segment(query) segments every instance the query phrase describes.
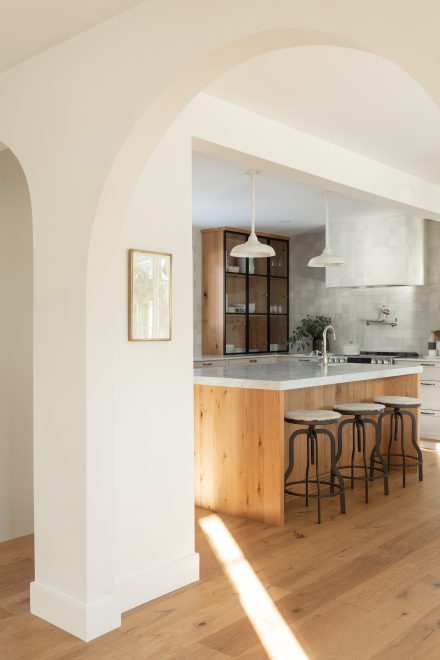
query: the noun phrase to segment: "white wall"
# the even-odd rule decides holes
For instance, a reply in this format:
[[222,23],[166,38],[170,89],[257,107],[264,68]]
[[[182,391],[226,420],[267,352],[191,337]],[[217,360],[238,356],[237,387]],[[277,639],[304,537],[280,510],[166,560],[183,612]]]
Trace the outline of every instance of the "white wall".
[[[395,351],[415,351],[424,356],[427,352],[427,342],[431,329],[440,329],[440,261],[438,257],[440,246],[440,223],[433,221],[426,221],[425,282],[423,286],[382,287],[366,288],[327,288],[325,284],[325,269],[307,267],[308,259],[321,253],[324,243],[324,236],[322,232],[306,234],[294,237],[291,241],[291,273],[290,286],[291,328],[295,327],[306,315],[324,314],[331,317],[337,334],[336,351],[341,353],[343,344],[351,340],[361,345],[363,350]],[[397,327],[366,326],[365,319],[378,319],[382,303],[391,309],[390,318],[398,317]],[[377,269],[377,264],[372,262],[369,267]]]
[[[115,368],[118,375],[115,389],[116,433],[115,465],[116,469],[115,499],[116,507],[117,555],[116,579],[124,610],[198,579],[198,559],[194,547],[193,424],[193,387],[188,385],[192,372],[192,316],[193,294],[191,208],[191,142],[188,127],[183,119],[177,120],[155,151],[140,179],[126,216],[119,246],[118,287],[115,303],[118,314]],[[134,248],[172,253],[172,340],[163,342],[127,342],[127,250]]]
[[32,223],[31,208],[28,188],[24,174],[17,160],[9,149],[0,152],[0,306],[1,312],[0,335],[0,541],[25,535],[33,532],[32,420],[32,325],[33,321],[32,270]]

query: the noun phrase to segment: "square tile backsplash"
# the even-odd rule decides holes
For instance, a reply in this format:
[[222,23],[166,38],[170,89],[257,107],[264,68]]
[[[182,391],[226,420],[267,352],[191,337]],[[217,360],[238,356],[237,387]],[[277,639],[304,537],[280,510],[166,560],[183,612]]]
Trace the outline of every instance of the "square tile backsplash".
[[[342,345],[351,341],[360,345],[363,350],[406,351],[415,351],[424,356],[427,352],[427,343],[431,329],[440,329],[440,222],[426,221],[425,256],[426,284],[421,286],[409,286],[362,288],[326,288],[324,269],[312,269],[307,266],[309,259],[322,251],[324,240],[324,232],[295,236],[291,241],[290,319],[292,329],[308,314],[312,315],[323,314],[331,317],[336,331],[337,341],[333,348],[337,352],[342,352]],[[382,304],[390,308],[390,320],[398,319],[398,326],[366,326],[366,319],[379,319]]]

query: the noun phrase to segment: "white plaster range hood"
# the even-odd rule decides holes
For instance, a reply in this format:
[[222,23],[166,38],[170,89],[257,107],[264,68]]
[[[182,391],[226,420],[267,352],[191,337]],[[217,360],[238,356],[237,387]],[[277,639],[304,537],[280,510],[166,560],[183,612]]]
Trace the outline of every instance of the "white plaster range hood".
[[424,224],[423,218],[394,213],[389,215],[367,216],[353,219],[333,220],[331,238],[333,250],[347,260],[347,265],[337,269],[326,268],[326,287],[366,287],[424,285]]

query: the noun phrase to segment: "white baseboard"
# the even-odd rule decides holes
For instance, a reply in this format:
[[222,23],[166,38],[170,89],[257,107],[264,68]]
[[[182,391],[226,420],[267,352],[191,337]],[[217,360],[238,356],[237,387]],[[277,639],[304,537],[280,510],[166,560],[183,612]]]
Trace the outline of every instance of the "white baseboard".
[[194,582],[199,579],[199,555],[195,553],[124,578],[116,583],[115,594],[90,604],[86,604],[63,594],[38,582],[32,582],[30,586],[30,612],[73,635],[87,642],[120,627],[121,623],[121,613]]
[[118,595],[112,595],[89,604],[71,598],[53,589],[33,581],[30,586],[30,607],[31,613],[45,620],[87,642],[121,626],[121,603]]
[[199,556],[197,552],[167,563],[159,565],[117,581],[115,589],[121,600],[122,612],[126,611],[194,582],[199,580]]

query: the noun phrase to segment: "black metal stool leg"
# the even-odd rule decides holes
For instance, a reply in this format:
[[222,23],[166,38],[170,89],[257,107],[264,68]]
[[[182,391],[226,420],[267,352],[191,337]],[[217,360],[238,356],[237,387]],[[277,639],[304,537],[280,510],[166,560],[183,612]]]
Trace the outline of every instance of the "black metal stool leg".
[[397,441],[397,420],[394,409],[390,417],[390,435],[388,447],[387,460],[388,469],[390,472],[391,462],[391,451],[393,440]]
[[411,438],[412,445],[415,450],[417,454],[419,464],[418,465],[418,471],[419,481],[423,481],[423,458],[422,451],[417,443],[416,422],[415,414],[407,410],[403,411],[402,409],[401,414],[410,417],[412,425],[412,429]]
[[339,486],[340,502],[340,508],[341,514],[346,514],[345,493],[345,485],[343,477],[339,470],[337,466],[337,462],[339,453],[339,439],[338,442],[338,454],[335,447],[336,444],[334,435],[326,429],[320,429],[319,432],[324,434],[328,436],[330,441],[331,457],[331,471],[333,479],[331,481],[332,484],[334,484],[334,476],[338,479]]
[[[380,452],[381,457],[382,453],[383,419],[389,414],[388,411],[384,411],[384,412],[380,414],[378,419],[377,424],[379,430],[380,438],[380,447],[379,445]],[[378,449],[377,442],[376,442],[372,449],[370,456],[370,479],[374,479],[374,467],[375,457],[377,453]]]
[[[310,429],[308,429],[307,432],[306,442],[307,446],[307,459],[306,468],[305,491],[305,501],[306,507],[308,507],[309,501],[309,477],[310,457],[311,452],[313,456],[313,452],[311,450],[312,437],[311,439]],[[313,464],[313,458],[312,459]]]
[[284,482],[286,483],[287,480],[294,468],[294,444],[295,440],[298,436],[306,434],[308,432],[304,429],[299,429],[292,433],[289,439],[289,464],[287,469],[284,475]]
[[361,439],[364,471],[365,503],[368,503],[368,471],[366,455],[366,436],[364,424],[361,418],[358,423],[358,432],[360,436],[362,433],[362,441]]
[[354,485],[354,459],[355,455],[356,439],[356,435],[357,429],[355,421],[353,421],[352,426],[352,442],[351,467],[351,473],[350,471],[351,479],[351,488],[353,491]]
[[318,512],[318,524],[322,523],[321,522],[321,488],[319,472],[319,458],[318,441],[317,434],[315,428],[312,431],[312,441],[315,445],[315,466],[316,480],[317,490]]
[[402,463],[402,487],[405,488],[406,486],[406,457],[405,453],[404,432],[404,425],[402,416],[400,410],[396,408],[395,413],[396,421],[396,425],[398,428],[398,421],[400,424],[400,443]]
[[417,435],[416,418],[414,414],[408,410],[402,410],[401,413],[403,415],[407,415],[411,420],[411,443],[416,451],[417,457],[419,464],[419,481],[423,481],[423,456],[422,451],[417,443]]
[[374,457],[377,456],[378,460],[381,462],[382,466],[384,486],[384,495],[389,495],[389,490],[388,469],[384,458],[382,454],[381,441],[381,433],[382,429],[381,422],[382,414],[379,418],[378,422],[370,418],[366,418],[363,423],[372,425],[375,431],[375,444],[372,450],[370,458],[370,479],[374,479]]

